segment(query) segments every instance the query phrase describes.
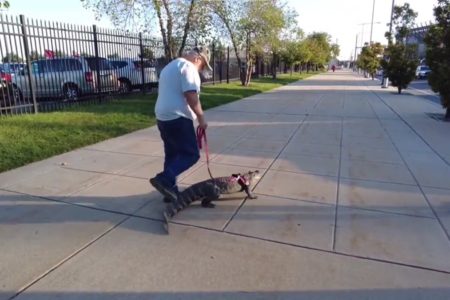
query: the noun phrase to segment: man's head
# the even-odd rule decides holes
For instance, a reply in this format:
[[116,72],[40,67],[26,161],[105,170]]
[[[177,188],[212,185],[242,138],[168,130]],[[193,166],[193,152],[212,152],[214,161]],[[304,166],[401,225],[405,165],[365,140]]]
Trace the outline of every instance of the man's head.
[[212,68],[209,63],[210,59],[210,52],[208,48],[206,47],[201,46],[197,46],[187,53],[186,58],[194,64],[197,68],[199,72],[206,71],[212,71]]

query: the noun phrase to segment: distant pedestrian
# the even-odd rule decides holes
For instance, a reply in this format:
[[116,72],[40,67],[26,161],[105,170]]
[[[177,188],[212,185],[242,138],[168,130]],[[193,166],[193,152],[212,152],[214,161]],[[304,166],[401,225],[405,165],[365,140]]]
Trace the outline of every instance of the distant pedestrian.
[[332,70],[334,73],[336,68],[335,65],[332,65]]
[[164,146],[165,157],[163,171],[149,180],[152,186],[165,196],[165,201],[176,201],[178,192],[177,183],[177,177],[196,163],[200,157],[193,120],[197,119],[199,128],[207,129],[207,125],[199,97],[201,81],[199,73],[207,70],[211,71],[212,69],[209,63],[210,53],[206,47],[196,47],[183,56],[174,60],[162,69],[159,79],[158,95],[155,107],[155,113],[158,127]]

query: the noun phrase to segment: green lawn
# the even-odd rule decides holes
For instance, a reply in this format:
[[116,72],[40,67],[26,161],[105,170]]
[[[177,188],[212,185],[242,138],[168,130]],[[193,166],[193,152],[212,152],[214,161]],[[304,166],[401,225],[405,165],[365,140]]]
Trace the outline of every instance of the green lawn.
[[[133,95],[123,99],[113,100],[105,104],[82,105],[58,112],[34,114],[0,118],[0,172],[15,168],[33,162],[107,139],[125,134],[140,129],[154,125],[155,119],[153,110],[157,95]],[[307,74],[293,74],[292,77],[288,74],[279,75],[278,79],[264,78],[253,80],[249,87],[243,87],[237,82],[226,84],[207,85],[202,88],[201,99],[204,110],[209,108],[230,102],[278,87],[309,76],[315,73]]]

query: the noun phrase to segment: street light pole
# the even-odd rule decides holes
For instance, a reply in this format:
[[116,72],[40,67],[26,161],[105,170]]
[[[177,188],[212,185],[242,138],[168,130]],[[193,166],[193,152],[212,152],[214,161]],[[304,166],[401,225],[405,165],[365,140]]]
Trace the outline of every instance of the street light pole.
[[374,16],[375,4],[375,0],[373,0],[372,18],[371,23],[370,39],[370,44],[372,44],[372,34],[373,30]]
[[358,24],[362,26],[361,39],[361,49],[364,45],[363,46],[364,40],[364,26],[368,23],[360,23],[362,24]]
[[[368,22],[369,23],[361,23],[357,25],[362,26],[361,39],[361,48],[364,47],[365,43],[364,42],[364,29],[365,25],[372,24],[373,27],[373,24],[381,24],[381,22],[380,21],[374,22],[372,20],[372,23]],[[371,36],[372,36],[372,32],[371,31]],[[372,41],[372,37],[370,38]]]
[[[390,18],[389,29],[390,39],[392,35],[392,28],[393,16],[395,4],[395,0],[392,0],[391,16]],[[388,88],[389,84],[389,78],[387,77],[385,77],[382,87],[384,88]]]
[[356,35],[355,49],[354,60],[353,70],[355,71],[356,69],[357,53],[358,37],[358,35]]

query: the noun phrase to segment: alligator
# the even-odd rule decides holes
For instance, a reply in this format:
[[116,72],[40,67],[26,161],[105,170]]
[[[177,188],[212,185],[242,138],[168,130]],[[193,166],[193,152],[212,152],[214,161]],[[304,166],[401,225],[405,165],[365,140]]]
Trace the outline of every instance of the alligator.
[[251,194],[251,189],[260,177],[259,170],[251,171],[244,174],[239,173],[228,176],[213,178],[196,183],[187,188],[178,194],[177,201],[168,203],[166,208],[163,214],[166,221],[166,227],[168,222],[176,213],[185,208],[195,201],[201,201],[201,206],[209,208],[214,208],[215,206],[212,201],[216,200],[223,194],[230,194],[240,192],[245,192],[250,199],[256,199],[258,196]]

